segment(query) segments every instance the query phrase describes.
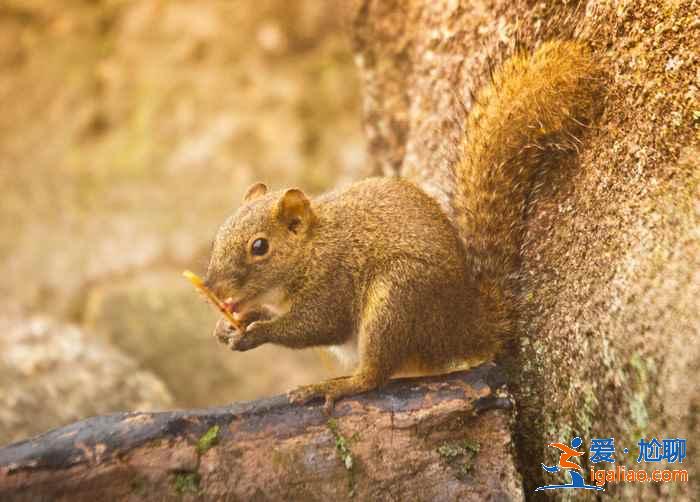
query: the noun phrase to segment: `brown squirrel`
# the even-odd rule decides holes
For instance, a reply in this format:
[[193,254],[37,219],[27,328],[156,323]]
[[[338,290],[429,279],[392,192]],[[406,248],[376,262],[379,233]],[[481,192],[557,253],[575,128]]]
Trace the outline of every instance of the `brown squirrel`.
[[437,373],[468,361],[474,363],[493,358],[513,333],[518,304],[514,290],[527,193],[534,174],[555,164],[556,152],[576,150],[580,134],[591,120],[596,96],[595,64],[587,48],[574,41],[550,41],[530,54],[519,52],[504,62],[477,96],[466,123],[466,135],[454,173],[454,222],[450,221],[435,201],[410,180],[394,178],[370,178],[311,200],[298,188],[272,193],[260,182],[249,188],[242,205],[221,227],[216,237],[205,283],[223,299],[246,327],[244,334],[235,330],[223,319],[214,333],[233,350],[246,351],[268,342],[294,348],[325,346],[356,367],[354,374],[299,388],[289,393],[290,401],[302,403],[323,395],[329,411],[337,398],[378,388],[394,375],[408,372]]

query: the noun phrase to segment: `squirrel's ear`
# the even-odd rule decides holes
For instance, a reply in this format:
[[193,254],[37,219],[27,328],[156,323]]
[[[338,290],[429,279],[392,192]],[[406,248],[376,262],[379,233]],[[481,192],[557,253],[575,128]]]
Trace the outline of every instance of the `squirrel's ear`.
[[315,216],[311,207],[310,202],[306,195],[300,189],[287,189],[278,202],[276,210],[277,217],[294,233],[300,225],[306,227],[313,223]]
[[268,188],[264,183],[258,182],[249,187],[244,197],[244,202],[248,202],[253,200],[266,194],[268,190]]

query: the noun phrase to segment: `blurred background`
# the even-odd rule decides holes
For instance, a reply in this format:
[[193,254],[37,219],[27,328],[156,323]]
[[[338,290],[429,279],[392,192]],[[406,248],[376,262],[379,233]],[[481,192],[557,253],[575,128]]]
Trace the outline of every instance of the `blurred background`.
[[0,445],[88,416],[120,410],[210,406],[281,393],[292,387],[336,374],[338,370],[316,352],[264,347],[245,353],[231,353],[210,336],[217,316],[180,275],[185,267],[203,274],[216,228],[239,203],[248,184],[261,179],[275,188],[294,185],[315,193],[355,176],[366,160],[361,128],[359,87],[339,5],[336,1],[285,0],[1,0],[0,5],[0,283]]

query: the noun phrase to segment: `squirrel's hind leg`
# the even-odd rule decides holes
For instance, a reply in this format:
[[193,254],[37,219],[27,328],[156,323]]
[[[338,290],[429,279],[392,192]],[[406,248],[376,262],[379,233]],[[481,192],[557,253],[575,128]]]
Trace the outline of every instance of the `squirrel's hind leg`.
[[[328,413],[332,411],[335,401],[339,398],[373,390],[385,384],[402,362],[402,348],[410,337],[411,324],[409,314],[411,309],[406,307],[416,303],[415,292],[411,287],[391,287],[402,282],[395,277],[380,276],[368,287],[358,333],[358,349],[360,361],[357,369],[352,376],[334,379],[299,388],[289,394],[290,401],[296,403],[304,403],[316,397],[325,396],[324,410]],[[397,267],[395,273],[405,275],[405,271]]]

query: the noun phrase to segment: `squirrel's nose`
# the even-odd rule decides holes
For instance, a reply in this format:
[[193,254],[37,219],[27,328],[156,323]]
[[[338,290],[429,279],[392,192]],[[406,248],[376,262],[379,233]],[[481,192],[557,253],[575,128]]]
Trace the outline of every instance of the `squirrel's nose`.
[[218,278],[209,274],[208,273],[204,281],[204,285],[219,298],[223,300],[231,295],[231,288],[229,283],[227,280]]
[[208,270],[203,280],[205,286],[217,296],[223,300],[231,296],[236,296],[239,292],[239,283],[234,275],[227,272],[221,272]]

